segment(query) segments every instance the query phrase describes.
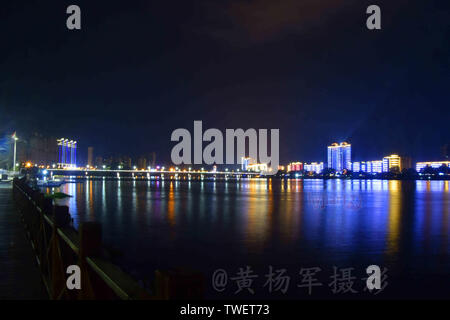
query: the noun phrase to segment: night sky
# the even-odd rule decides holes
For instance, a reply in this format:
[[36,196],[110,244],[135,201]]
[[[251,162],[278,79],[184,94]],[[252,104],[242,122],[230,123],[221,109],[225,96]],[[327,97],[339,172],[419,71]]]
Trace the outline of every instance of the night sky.
[[[450,85],[450,1],[380,1],[334,0],[172,1],[43,1],[3,0],[0,4],[0,134],[34,132],[78,140],[82,153],[89,146],[94,146],[96,155],[123,154],[135,156],[156,150],[158,161],[170,161],[171,133],[175,128],[186,128],[193,132],[193,120],[203,120],[203,128],[280,128],[280,161],[326,161],[326,146],[335,141],[347,141],[353,144],[353,160],[375,160],[392,153],[412,156],[415,161],[440,159],[440,148],[450,141],[449,89]],[[66,7],[71,4],[80,5],[82,14],[82,31],[69,31],[66,27]],[[382,12],[382,30],[371,31],[366,28],[366,7],[371,4],[380,5]]]

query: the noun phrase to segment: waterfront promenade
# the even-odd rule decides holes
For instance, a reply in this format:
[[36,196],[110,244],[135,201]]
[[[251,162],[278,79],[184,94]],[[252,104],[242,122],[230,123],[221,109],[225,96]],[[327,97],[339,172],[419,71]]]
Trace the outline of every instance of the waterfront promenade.
[[19,215],[14,206],[12,195],[12,189],[0,186],[0,300],[7,299],[15,300],[18,299],[47,299],[44,289],[41,283],[41,278],[32,248],[30,242],[26,236],[25,230]]

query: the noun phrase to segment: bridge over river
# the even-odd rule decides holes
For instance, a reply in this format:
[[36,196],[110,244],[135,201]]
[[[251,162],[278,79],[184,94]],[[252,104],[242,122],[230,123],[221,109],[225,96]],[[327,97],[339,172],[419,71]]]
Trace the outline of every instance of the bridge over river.
[[214,178],[221,179],[231,179],[252,178],[263,177],[262,173],[254,172],[230,171],[219,171],[181,170],[177,171],[163,170],[142,170],[104,169],[83,169],[78,168],[74,169],[46,169],[50,175],[59,176],[86,177],[100,177],[121,178],[128,177],[145,178],[150,179],[155,178],[166,179],[164,178],[175,179],[203,179],[201,178],[210,179]]

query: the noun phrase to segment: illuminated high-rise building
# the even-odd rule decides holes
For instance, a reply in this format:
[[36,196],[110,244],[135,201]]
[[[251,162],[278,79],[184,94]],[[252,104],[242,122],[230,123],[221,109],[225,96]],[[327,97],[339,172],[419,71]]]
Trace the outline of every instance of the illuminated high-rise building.
[[327,164],[328,168],[332,168],[339,172],[343,171],[345,169],[351,169],[351,145],[346,142],[341,142],[340,144],[334,143],[328,147],[327,154],[328,162]]
[[382,163],[383,168],[383,172],[388,172],[397,167],[400,172],[402,169],[402,161],[400,156],[394,154],[394,155],[387,156],[383,158],[383,165]]

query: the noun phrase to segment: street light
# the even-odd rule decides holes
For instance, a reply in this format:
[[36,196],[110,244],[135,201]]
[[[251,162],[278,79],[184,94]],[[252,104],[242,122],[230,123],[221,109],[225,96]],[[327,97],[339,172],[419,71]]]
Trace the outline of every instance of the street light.
[[13,163],[13,170],[15,173],[16,169],[16,165],[17,167],[16,160],[16,143],[18,139],[16,135],[16,132],[14,132],[13,136],[12,134],[12,138],[14,141],[14,146]]

